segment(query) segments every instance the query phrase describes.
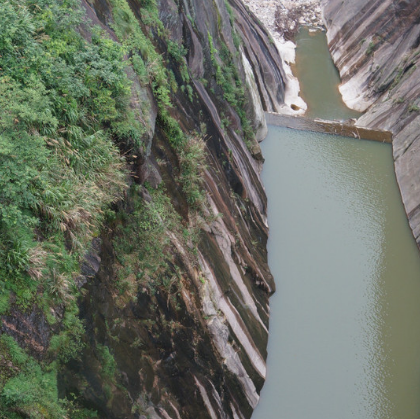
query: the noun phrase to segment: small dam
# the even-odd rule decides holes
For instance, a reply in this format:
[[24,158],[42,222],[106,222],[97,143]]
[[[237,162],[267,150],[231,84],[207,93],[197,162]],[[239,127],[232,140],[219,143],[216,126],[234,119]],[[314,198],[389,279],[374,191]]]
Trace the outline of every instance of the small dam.
[[289,128],[293,129],[323,133],[359,139],[376,141],[386,143],[392,143],[392,133],[388,131],[377,130],[358,126],[354,124],[354,120],[351,119],[343,121],[330,120],[326,120],[318,118],[311,118],[300,116],[292,116],[266,112],[266,116],[267,124],[270,125]]

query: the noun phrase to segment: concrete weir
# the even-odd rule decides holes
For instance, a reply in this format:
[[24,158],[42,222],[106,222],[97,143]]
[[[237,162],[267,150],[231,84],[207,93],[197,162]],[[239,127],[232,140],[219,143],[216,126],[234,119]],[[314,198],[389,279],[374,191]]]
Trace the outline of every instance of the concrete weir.
[[289,116],[270,112],[266,112],[266,118],[267,124],[277,126],[307,131],[311,131],[353,138],[376,141],[386,143],[392,143],[392,134],[390,131],[386,131],[362,127],[360,127],[348,121],[334,121],[319,119],[312,119],[300,116]]

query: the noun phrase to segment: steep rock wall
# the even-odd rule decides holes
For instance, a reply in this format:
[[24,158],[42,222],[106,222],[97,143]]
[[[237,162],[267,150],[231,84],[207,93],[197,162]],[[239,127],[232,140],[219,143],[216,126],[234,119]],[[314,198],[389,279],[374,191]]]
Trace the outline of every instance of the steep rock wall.
[[[275,110],[283,103],[284,81],[279,57],[266,32],[239,1],[161,0],[158,11],[166,35],[152,27],[153,43],[180,87],[171,91],[173,106],[169,111],[186,135],[198,136],[205,140],[205,165],[202,169],[204,197],[199,210],[193,209],[179,181],[180,159],[171,145],[171,133],[159,115],[156,93],[150,86],[140,83],[134,73],[130,75],[136,88],[132,103],[139,111],[148,128],[142,153],[134,156],[127,151],[134,182],[138,184],[135,198],[128,196],[115,209],[129,218],[121,224],[132,226],[129,221],[136,201],[153,203],[156,195],[142,185],[164,186],[183,228],[165,232],[169,242],[166,247],[172,278],[152,287],[146,282],[140,282],[129,292],[115,286],[124,263],[115,245],[119,222],[111,223],[101,238],[102,246],[95,254],[101,261],[84,285],[81,313],[86,325],[88,346],[79,360],[70,361],[62,371],[59,382],[61,394],[76,393],[85,405],[96,410],[102,418],[136,418],[146,416],[152,418],[249,418],[257,403],[266,373],[265,364],[269,314],[268,298],[275,288],[268,268],[265,245],[267,240],[266,199],[260,177],[261,153],[256,139],[264,138],[266,127],[262,111]],[[117,39],[114,29],[116,7],[105,1],[93,1],[84,5],[87,15]],[[243,88],[244,100],[238,104],[229,97],[228,84],[232,82]],[[131,0],[129,4],[141,27],[146,26],[141,10],[142,2]],[[105,354],[110,353],[114,361],[114,371],[111,379],[104,377]],[[169,42],[185,51],[185,58],[168,53]],[[141,272],[125,273],[124,285]],[[190,230],[200,239],[184,239]],[[184,62],[187,66],[190,82],[185,82]],[[124,240],[143,240],[137,234]],[[244,120],[249,122],[248,133],[244,132]]]
[[362,125],[389,130],[394,133],[393,150],[397,179],[410,225],[418,245],[420,247],[420,133],[418,129],[420,121],[419,105],[420,81],[420,70],[418,63],[420,51],[420,4],[413,0],[379,0],[375,1],[361,0],[323,0],[322,4],[330,50],[341,75],[342,83],[340,90],[347,105],[354,109],[367,112],[357,122]]

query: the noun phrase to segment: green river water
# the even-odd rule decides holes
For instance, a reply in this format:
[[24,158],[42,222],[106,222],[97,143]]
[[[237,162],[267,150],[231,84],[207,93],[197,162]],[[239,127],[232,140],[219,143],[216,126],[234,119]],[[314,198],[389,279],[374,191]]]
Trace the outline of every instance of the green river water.
[[[268,214],[270,228],[269,263],[277,285],[277,291],[271,300],[271,314],[267,381],[262,392],[260,403],[251,419],[420,419],[420,257],[405,216],[393,170],[392,150],[390,145],[270,126],[268,138],[261,144],[266,161],[262,173],[269,201]],[[312,116],[342,119],[355,116],[341,102],[337,89],[317,89],[322,84],[337,84],[338,76],[328,53],[324,34],[311,35],[306,31],[299,34],[296,69]],[[314,96],[307,87],[305,77],[317,84]]]

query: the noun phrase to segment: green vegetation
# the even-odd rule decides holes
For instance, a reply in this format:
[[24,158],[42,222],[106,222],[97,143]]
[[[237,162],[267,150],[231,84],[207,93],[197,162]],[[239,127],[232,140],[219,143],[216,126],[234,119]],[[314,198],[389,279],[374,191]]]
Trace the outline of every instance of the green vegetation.
[[114,242],[114,246],[118,261],[117,269],[118,277],[117,287],[120,295],[124,298],[135,299],[139,282],[148,287],[154,292],[162,283],[163,275],[167,268],[167,250],[171,240],[166,232],[171,231],[175,233],[180,226],[180,217],[174,210],[168,197],[162,189],[155,190],[150,189],[151,202],[138,198],[139,190],[137,186],[133,186],[130,192],[130,197],[135,205],[132,213],[126,215],[122,213],[124,217],[117,231],[117,236]]
[[[125,187],[124,165],[117,148],[112,141],[113,136],[119,138],[121,125],[135,123],[133,115],[127,108],[131,87],[124,71],[123,49],[96,29],[93,34],[92,43],[87,43],[73,28],[81,21],[74,2],[60,3],[56,0],[46,0],[33,4],[29,0],[25,3],[5,2],[0,5],[1,22],[0,45],[2,68],[0,75],[0,118],[1,122],[0,149],[2,164],[0,175],[0,286],[15,292],[20,300],[25,300],[23,293],[29,289],[34,294],[41,281],[51,300],[68,303],[72,299],[71,278],[78,270],[78,264],[101,224],[103,209],[120,197]],[[139,135],[133,135],[131,140],[140,141]]]
[[[129,53],[133,67],[140,78],[145,83],[150,82],[158,105],[158,122],[168,137],[170,144],[180,159],[189,142],[182,131],[177,120],[169,114],[172,107],[171,94],[171,86],[174,90],[173,83],[167,82],[173,80],[173,74],[167,67],[162,56],[156,49],[151,39],[144,34],[126,0],[110,0],[114,7],[113,13],[114,21],[113,29],[122,43]],[[178,65],[182,79],[185,83],[189,83],[190,79],[185,59],[187,51],[184,47],[169,39],[158,17],[157,6],[155,0],[141,1],[140,14],[144,23],[148,22],[157,29],[158,35],[164,38],[168,46],[168,54]],[[192,87],[188,84],[185,89],[191,102],[193,98]],[[184,188],[188,194],[189,187]],[[148,17],[145,21],[144,16]]]
[[[0,182],[0,313],[8,312],[11,291],[15,296],[17,303],[23,311],[36,305],[42,309],[51,325],[58,321],[50,312],[50,306],[61,305],[64,311],[57,334],[52,336],[49,349],[52,358],[64,363],[81,352],[84,329],[79,319],[76,298],[78,294],[73,278],[79,273],[80,263],[92,240],[99,233],[106,208],[121,197],[126,187],[126,173],[117,143],[137,148],[141,147],[142,127],[129,107],[131,87],[125,72],[124,48],[108,38],[99,29],[93,28],[91,42],[86,42],[76,29],[81,22],[82,12],[76,0],[11,1],[0,3]],[[1,370],[0,393],[0,417],[63,418],[71,411],[78,418],[94,417],[92,412],[78,407],[76,402],[58,401],[56,377],[58,366],[56,362],[41,364],[18,347],[11,337],[2,336],[0,350],[4,359],[10,359],[11,366]]]
[[61,332],[51,337],[49,351],[52,354],[61,362],[66,362],[77,357],[84,345],[82,338],[84,331],[83,325],[82,325],[77,316],[77,311],[73,307],[73,311],[67,310],[62,321],[64,328]]
[[409,77],[417,69],[415,60],[417,53],[413,55],[405,55],[402,60],[401,64],[396,68],[390,78],[393,81],[389,89],[392,90],[399,84],[403,77]]
[[[114,246],[118,260],[116,266],[118,280],[116,286],[118,291],[117,304],[123,307],[129,300],[135,300],[140,285],[155,294],[157,291],[166,292],[168,296],[174,296],[179,288],[180,273],[174,263],[177,251],[173,247],[173,239],[177,240],[186,249],[191,248],[191,255],[186,255],[194,265],[195,258],[194,251],[199,239],[199,227],[195,221],[184,227],[180,216],[175,210],[164,188],[153,189],[149,187],[148,192],[150,198],[146,200],[139,198],[139,186],[133,186],[130,191],[130,199],[135,206],[131,213],[122,212],[121,224],[117,230]],[[191,148],[199,147],[194,139]],[[191,219],[194,220],[194,214],[190,214]]]
[[202,174],[205,168],[205,143],[200,137],[196,136],[194,137],[189,137],[181,146],[178,154],[180,167],[180,172],[179,179],[189,207],[193,209],[199,209],[204,201],[204,193],[202,189]]
[[177,43],[170,40],[169,40],[167,46],[168,44],[168,52],[171,56],[178,64],[180,68],[181,76],[184,82],[188,83],[190,81],[190,77],[188,72],[188,68],[184,57],[187,53],[187,51],[182,45],[178,45]]
[[[114,7],[113,11],[114,23],[113,28],[119,39],[131,57],[131,61],[134,69],[141,80],[146,84],[151,83],[158,106],[160,123],[173,135],[172,141],[175,145],[184,137],[177,121],[170,116],[168,109],[172,107],[170,95],[169,75],[162,57],[153,45],[152,40],[143,33],[138,21],[131,10],[126,0],[111,0],[111,3]],[[156,28],[159,35],[166,36],[162,23],[158,20],[158,12],[155,0],[146,0],[141,2],[142,6],[139,11],[144,23],[149,24]],[[170,54],[174,56],[177,60],[181,60],[184,54],[184,50],[173,42],[168,41],[169,45]]]
[[2,335],[0,339],[0,354],[8,367],[2,366],[0,370],[0,419],[19,419],[23,418],[46,419],[64,419],[68,413],[77,413],[71,418],[84,419],[97,417],[95,413],[87,409],[79,408],[75,402],[69,403],[65,401],[58,400],[56,372],[53,364],[49,366],[42,366],[35,360],[24,352],[10,336]]
[[376,47],[376,44],[372,41],[371,41],[368,46],[366,52],[367,55],[371,55],[374,51]]
[[[375,34],[372,40],[369,44],[367,48],[366,53],[367,55],[371,55],[384,41],[384,40],[381,35]],[[361,42],[364,43],[365,41]]]
[[390,87],[390,90],[393,90],[398,84],[401,80],[404,73],[404,69],[403,66],[397,68],[397,73]]
[[96,348],[100,361],[102,369],[101,373],[103,377],[112,382],[116,381],[115,380],[116,366],[117,368],[116,362],[113,356],[110,352],[108,347],[103,345],[98,344]]
[[208,33],[208,40],[210,48],[211,61],[216,71],[215,72],[216,83],[220,86],[223,92],[223,98],[234,108],[240,119],[245,138],[244,139],[249,148],[251,145],[251,141],[254,137],[253,131],[245,112],[245,92],[236,66],[232,56],[226,44],[222,42],[220,50],[220,58],[223,64],[222,66],[218,60],[218,52],[214,45],[213,39],[209,31]]

